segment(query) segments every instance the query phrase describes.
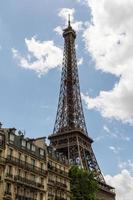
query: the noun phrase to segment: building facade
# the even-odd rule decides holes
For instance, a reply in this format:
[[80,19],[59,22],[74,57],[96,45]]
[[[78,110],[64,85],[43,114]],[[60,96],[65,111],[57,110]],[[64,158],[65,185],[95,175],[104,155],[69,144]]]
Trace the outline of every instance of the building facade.
[[16,130],[13,128],[14,129],[9,129],[1,128],[0,131],[0,192],[0,199],[11,200],[47,200],[47,171],[46,152],[46,148],[43,148],[37,145],[36,145],[34,141],[27,138],[24,138],[24,135],[20,132],[16,134]]
[[15,128],[2,128],[0,125],[0,192],[0,200],[61,200],[70,200],[70,179],[68,178],[69,166],[66,158],[57,152],[52,148],[47,146],[45,141],[45,137],[33,139],[25,138],[23,132],[17,132]]
[[65,157],[57,152],[52,148],[49,146],[47,151],[48,153],[48,200],[70,200],[70,180],[68,176],[69,168],[68,162]]

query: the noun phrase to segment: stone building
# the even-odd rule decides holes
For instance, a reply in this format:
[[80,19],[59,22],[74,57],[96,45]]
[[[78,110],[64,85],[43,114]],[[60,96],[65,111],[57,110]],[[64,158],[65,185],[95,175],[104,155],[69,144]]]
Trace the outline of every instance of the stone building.
[[5,200],[70,200],[70,180],[68,176],[69,167],[66,158],[57,152],[52,148],[47,146],[45,141],[45,137],[39,138],[34,139],[26,138],[22,132],[17,132],[15,128],[2,128],[0,125],[0,192],[0,200],[4,199]]
[[47,149],[48,155],[48,200],[70,200],[70,179],[68,178],[69,166],[67,161],[65,157],[59,153],[55,151],[52,147],[49,146]]
[[47,174],[46,149],[36,144],[38,141],[31,140],[27,138],[20,132],[16,133],[16,129],[12,128],[7,129],[2,127],[0,130],[0,192],[0,200],[4,199],[7,200],[47,200]]

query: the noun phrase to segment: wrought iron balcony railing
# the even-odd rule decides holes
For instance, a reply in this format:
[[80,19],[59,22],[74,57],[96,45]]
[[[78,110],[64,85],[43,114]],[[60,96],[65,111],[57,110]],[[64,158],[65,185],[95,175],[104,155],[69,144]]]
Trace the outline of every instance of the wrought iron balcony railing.
[[6,161],[7,162],[11,163],[18,166],[28,170],[39,174],[43,176],[46,176],[47,173],[46,170],[43,169],[29,163],[15,157],[11,156],[7,156]]
[[67,188],[67,184],[56,181],[56,184],[58,187]]
[[2,133],[2,136],[0,133],[0,149],[4,149],[5,145],[5,137]]
[[61,197],[55,196],[55,200],[67,200],[63,197]]
[[36,198],[30,197],[28,197],[21,195],[16,194],[15,196],[15,200],[36,200]]
[[54,195],[56,194],[49,191],[48,194],[49,197],[53,197],[54,200],[67,200],[67,198],[56,196],[58,195]]
[[13,179],[13,175],[10,173],[6,173],[5,177],[11,179]]
[[14,180],[17,182],[24,184],[30,187],[33,187],[38,189],[41,188],[39,189],[44,189],[44,185],[40,183],[36,182],[38,181],[28,179],[19,175],[15,175],[17,176],[14,176]]
[[64,176],[68,177],[68,173],[62,170],[57,168],[58,167],[53,167],[52,165],[48,164],[48,169],[57,173]]
[[11,191],[7,190],[4,192],[3,200],[11,199],[12,194]]
[[56,187],[66,188],[65,189],[67,188],[67,184],[65,183],[61,183],[61,182],[49,179],[48,178],[48,183],[49,183],[55,186]]
[[49,191],[48,194],[48,196],[52,196],[53,198],[54,194],[53,193]]
[[6,162],[5,158],[4,158],[0,156],[0,164],[5,165],[5,160]]

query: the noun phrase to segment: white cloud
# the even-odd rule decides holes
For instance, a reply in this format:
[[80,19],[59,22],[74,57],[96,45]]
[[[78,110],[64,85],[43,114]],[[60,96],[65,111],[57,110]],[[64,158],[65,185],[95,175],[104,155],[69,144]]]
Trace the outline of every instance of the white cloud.
[[107,137],[113,139],[117,140],[118,141],[130,142],[131,140],[131,138],[126,135],[124,135],[128,133],[124,133],[119,127],[119,131],[116,127],[110,127],[110,128],[106,125],[103,126],[103,131],[101,131],[101,135],[95,138],[95,141],[98,141],[106,139]]
[[111,131],[110,130],[105,124],[103,127],[103,128],[106,132],[110,134]]
[[131,138],[127,136],[121,134],[121,138],[123,141],[127,141],[127,142],[131,141]]
[[25,39],[25,43],[28,51],[27,56],[22,56],[16,49],[12,49],[13,57],[17,60],[19,64],[22,68],[29,69],[34,71],[40,76],[47,73],[50,70],[54,68],[56,68],[60,66],[62,62],[63,52],[62,54],[62,49],[56,46],[53,41],[42,41],[42,42],[38,40],[34,37],[30,38],[32,39]]
[[62,35],[62,31],[63,33],[61,26],[58,26],[53,30],[60,35]]
[[65,23],[67,26],[69,17],[70,14],[70,19],[72,23],[74,20],[74,16],[75,10],[73,7],[72,9],[68,8],[64,8],[60,9],[60,10],[58,14],[58,16],[62,18],[64,21],[65,19]]
[[133,198],[133,178],[128,170],[125,169],[121,171],[122,172],[114,176],[110,176],[110,175],[105,176],[105,178],[108,184],[113,186],[114,188],[115,186],[116,192],[116,200],[132,200]]
[[[79,31],[83,30],[83,22],[81,21],[75,21],[74,17],[75,11],[75,10],[73,7],[72,9],[68,8],[63,8],[59,11],[58,16],[60,17],[64,20],[65,24],[65,28],[68,24],[68,18],[70,14],[70,18],[71,24],[74,30],[78,32]],[[54,30],[55,31],[59,34],[61,35],[62,33],[62,28],[61,26],[57,26]]]
[[118,167],[121,169],[128,169],[128,170],[133,172],[133,161],[129,159],[129,160],[122,162],[119,163]]
[[[105,125],[103,127],[104,132],[103,130],[101,134],[102,135],[100,135],[95,138],[94,139],[95,142],[98,142],[105,139],[107,137],[112,137],[112,134],[109,128]],[[105,131],[106,134],[104,134]]]
[[[118,138],[118,133],[117,135],[113,129],[111,130],[105,125],[104,124],[103,129],[106,133],[106,137],[107,136],[114,138]],[[120,136],[119,138],[121,138]]]
[[82,57],[78,59],[77,64],[78,65],[82,65],[84,60],[83,61],[83,57]]
[[109,146],[109,149],[115,154],[119,154],[119,153],[122,149],[119,147]]
[[125,134],[127,134],[128,133],[124,133],[124,131],[119,128],[119,130],[115,127],[110,127],[109,129],[107,125],[104,125],[103,127],[103,131],[101,131],[101,135],[95,138],[95,141],[98,141],[106,139],[107,137],[113,139],[117,140],[118,142],[122,141],[126,142],[130,142],[131,140],[131,138]]
[[92,57],[96,64],[96,69],[101,70],[104,72],[113,74],[119,78],[119,80],[110,91],[100,91],[99,96],[93,98],[84,95],[84,99],[89,109],[95,109],[101,112],[102,116],[109,118],[114,118],[121,121],[125,123],[133,124],[133,108],[132,104],[133,100],[133,63],[133,58],[132,54],[133,50],[133,11],[133,0],[100,0],[86,0],[88,3],[88,5],[91,9],[92,18],[92,22],[84,32],[84,38],[87,50],[91,53]]

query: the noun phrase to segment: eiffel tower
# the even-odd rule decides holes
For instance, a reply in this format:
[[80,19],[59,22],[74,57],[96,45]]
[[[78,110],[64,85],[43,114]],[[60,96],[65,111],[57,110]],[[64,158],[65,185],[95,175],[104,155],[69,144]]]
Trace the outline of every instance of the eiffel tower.
[[112,190],[113,188],[106,184],[105,180],[100,169],[91,145],[92,145],[93,141],[89,136],[87,130],[83,111],[81,99],[78,72],[76,54],[75,45],[76,33],[72,28],[69,19],[67,28],[63,30],[64,44],[63,65],[61,78],[61,82],[59,100],[57,112],[56,119],[54,127],[53,134],[49,136],[51,146],[52,146],[58,151],[64,154],[68,159],[70,165],[78,165],[84,169],[89,170],[94,170],[97,175],[97,179],[100,185],[100,192],[99,196],[107,200],[115,200],[115,194]]

